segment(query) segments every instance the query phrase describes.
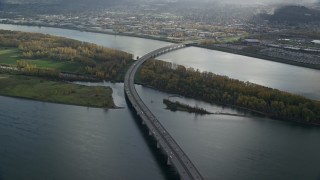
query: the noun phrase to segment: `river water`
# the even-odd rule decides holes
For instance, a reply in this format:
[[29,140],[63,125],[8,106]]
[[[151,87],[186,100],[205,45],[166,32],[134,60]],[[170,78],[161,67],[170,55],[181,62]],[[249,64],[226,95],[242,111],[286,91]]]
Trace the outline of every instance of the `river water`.
[[[123,84],[97,83],[84,83],[88,85],[103,85],[113,87],[115,104],[125,108],[117,110],[108,110],[38,102],[4,97],[0,97],[0,180],[5,179],[169,179],[174,178],[174,173],[155,158],[154,152],[147,143],[132,115],[127,108],[123,95]],[[277,121],[266,118],[249,115],[245,117],[239,117],[215,115],[198,116],[182,112],[172,112],[164,109],[162,99],[171,95],[137,85],[138,91],[144,101],[189,156],[206,179],[320,179],[320,128],[285,122]],[[301,94],[316,99],[320,99],[320,85],[317,81],[320,77],[319,71],[215,51],[191,47],[164,55],[160,59],[220,74],[227,75],[231,77]],[[136,56],[140,56],[152,50],[170,44],[165,42],[129,37],[117,36],[52,28],[44,28],[8,25],[0,25],[0,29],[5,29],[52,34],[95,43],[129,52]],[[229,109],[185,98],[177,98],[181,101],[204,108],[213,112],[244,113]]]

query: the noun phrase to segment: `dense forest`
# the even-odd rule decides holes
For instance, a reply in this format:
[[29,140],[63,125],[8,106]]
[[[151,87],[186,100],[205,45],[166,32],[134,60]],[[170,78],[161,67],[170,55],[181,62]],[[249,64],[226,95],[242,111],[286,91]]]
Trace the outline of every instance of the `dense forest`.
[[236,107],[243,108],[258,112],[273,118],[284,120],[294,121],[306,123],[320,124],[320,102],[307,99],[304,97],[255,84],[249,82],[245,82],[214,74],[210,72],[201,72],[192,68],[186,68],[183,66],[161,61],[152,60],[147,62],[146,62],[139,72],[139,80],[142,83],[161,90],[171,93],[178,94],[212,103],[216,103],[224,105],[229,105]]
[[114,80],[125,67],[129,64],[132,59],[132,55],[121,51],[107,48],[93,44],[65,38],[35,33],[30,33],[1,30],[0,31],[0,46],[11,47],[16,47],[23,53],[21,58],[30,59],[39,59],[43,58],[58,61],[72,61],[80,63],[84,73],[94,75],[100,79],[110,80]]

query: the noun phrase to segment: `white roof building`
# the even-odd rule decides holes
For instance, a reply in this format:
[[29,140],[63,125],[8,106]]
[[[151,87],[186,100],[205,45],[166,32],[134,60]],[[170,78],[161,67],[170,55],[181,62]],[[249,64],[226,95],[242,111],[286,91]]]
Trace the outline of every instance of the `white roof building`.
[[312,43],[316,44],[320,44],[320,40],[315,40],[311,41]]
[[248,43],[260,43],[260,40],[256,39],[244,39],[243,42]]

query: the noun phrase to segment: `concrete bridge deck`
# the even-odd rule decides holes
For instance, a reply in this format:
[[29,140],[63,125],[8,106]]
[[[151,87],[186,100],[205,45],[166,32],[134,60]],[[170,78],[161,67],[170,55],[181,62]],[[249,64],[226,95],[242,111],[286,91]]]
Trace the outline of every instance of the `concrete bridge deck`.
[[155,50],[145,55],[138,60],[130,67],[125,76],[124,87],[126,97],[131,104],[133,108],[140,117],[142,119],[142,123],[145,124],[149,131],[149,135],[153,136],[157,142],[157,147],[162,149],[166,154],[168,158],[167,160],[168,164],[173,165],[183,180],[202,180],[203,178],[200,173],[188,157],[176,142],[167,131],[161,124],[141,99],[137,92],[135,88],[134,82],[134,78],[136,73],[142,64],[146,61],[150,59],[169,52],[186,47],[186,44],[175,44]]

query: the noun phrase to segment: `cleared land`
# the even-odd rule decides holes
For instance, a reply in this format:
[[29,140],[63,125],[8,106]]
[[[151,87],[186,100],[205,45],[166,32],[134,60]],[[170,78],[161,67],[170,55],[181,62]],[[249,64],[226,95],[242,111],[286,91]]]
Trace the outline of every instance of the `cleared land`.
[[0,47],[0,64],[5,65],[16,65],[18,60],[24,60],[30,64],[35,65],[40,68],[50,68],[55,69],[59,71],[66,72],[70,72],[75,73],[83,71],[83,68],[82,68],[80,63],[76,62],[68,61],[56,61],[42,58],[40,59],[32,58],[34,59],[29,59],[23,58],[22,53],[18,48],[6,47]]
[[83,106],[98,107],[111,108],[115,108],[115,106],[112,97],[112,89],[108,87],[90,87],[79,85],[62,82],[52,81],[47,80],[42,78],[25,76],[13,75],[0,74],[0,95],[30,99],[48,102],[60,103],[67,104]]
[[[75,73],[84,75],[88,75],[100,80],[118,81],[118,79],[124,68],[126,68],[128,64],[132,62],[132,55],[125,52],[96,45],[91,43],[83,42],[66,38],[36,33],[31,33],[12,31],[0,30],[0,47],[3,47],[3,58],[1,63],[4,63],[12,65],[15,61],[24,62],[18,66],[28,75],[43,76],[48,76],[52,77],[52,71],[59,72],[63,71],[70,73]],[[51,72],[45,71],[49,69]],[[41,71],[41,74],[36,72]]]

